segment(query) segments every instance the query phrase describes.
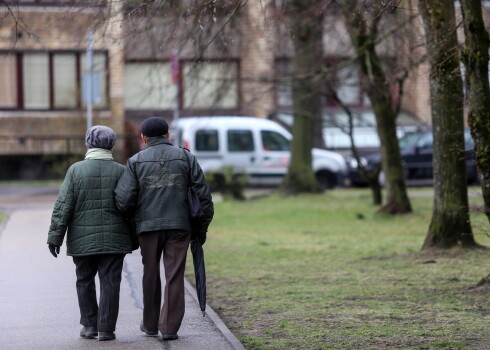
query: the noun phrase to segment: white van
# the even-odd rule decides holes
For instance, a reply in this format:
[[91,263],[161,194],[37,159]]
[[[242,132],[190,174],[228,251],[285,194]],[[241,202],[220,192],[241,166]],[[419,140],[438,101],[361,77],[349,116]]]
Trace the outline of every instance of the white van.
[[[234,117],[191,117],[178,119],[176,123],[172,123],[170,136],[173,143],[189,149],[197,158],[204,172],[219,172],[223,167],[228,166],[233,168],[235,173],[243,173],[249,176],[250,185],[280,185],[283,177],[287,172],[290,156],[290,142],[292,135],[275,121],[253,117]],[[343,156],[337,153],[320,149],[312,149],[313,169],[320,183],[326,188],[331,188],[343,184],[347,177],[347,166]]]

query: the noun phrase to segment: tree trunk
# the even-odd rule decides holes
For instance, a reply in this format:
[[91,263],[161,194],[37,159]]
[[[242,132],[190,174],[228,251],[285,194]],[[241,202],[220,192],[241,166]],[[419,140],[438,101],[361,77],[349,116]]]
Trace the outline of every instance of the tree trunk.
[[311,151],[313,147],[315,130],[315,122],[321,118],[321,108],[319,76],[317,75],[321,68],[323,55],[322,44],[322,21],[323,15],[314,6],[316,2],[311,0],[292,0],[290,9],[291,33],[294,45],[294,52],[293,65],[294,69],[293,90],[293,113],[294,117],[292,134],[293,134],[291,158],[287,174],[281,188],[287,193],[312,192],[320,192],[321,188],[313,172]]
[[471,229],[469,214],[464,146],[463,94],[459,63],[458,46],[456,31],[454,3],[437,0],[419,0],[419,9],[424,23],[427,49],[430,67],[430,83],[432,118],[433,142],[434,204],[430,226],[422,249],[437,248],[444,249],[459,245],[470,247],[476,246]]
[[469,103],[468,112],[468,121],[475,144],[475,149],[476,157],[481,177],[480,179],[485,207],[485,212],[490,222],[490,108],[490,94],[488,77],[489,47],[489,35],[485,28],[482,15],[482,7],[481,0],[460,0],[463,17],[463,21],[465,37],[465,46],[462,57],[465,67],[466,77],[467,95]]
[[374,27],[369,34],[362,11],[355,0],[344,0],[342,3],[348,31],[352,42],[359,57],[359,62],[363,78],[363,84],[370,99],[376,119],[378,133],[380,141],[382,160],[382,168],[386,177],[386,204],[378,211],[393,214],[408,213],[412,211],[410,202],[407,193],[400,150],[396,133],[396,112],[392,102],[390,87],[375,48],[375,42],[377,33]]

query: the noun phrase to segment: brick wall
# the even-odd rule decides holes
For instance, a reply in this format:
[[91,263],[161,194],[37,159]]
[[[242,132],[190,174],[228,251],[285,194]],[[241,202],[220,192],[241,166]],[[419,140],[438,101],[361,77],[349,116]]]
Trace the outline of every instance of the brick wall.
[[[104,9],[99,8],[33,7],[20,7],[15,9],[16,18],[11,16],[3,20],[0,29],[0,50],[30,50],[40,51],[47,50],[67,50],[86,51],[86,34],[89,27],[99,27],[95,31],[95,50],[107,50],[109,65],[109,84],[108,109],[100,110],[94,110],[94,124],[101,124],[110,126],[118,133],[124,133],[124,57],[120,37],[120,22],[109,22],[109,26],[105,27],[99,26],[98,22],[102,17]],[[0,111],[0,135],[6,136],[47,135],[84,135],[86,130],[86,109],[66,111]],[[119,10],[120,2],[110,2],[115,8],[111,9],[117,16],[121,16]],[[32,153],[33,149],[23,146],[19,150],[26,153]],[[56,152],[55,148],[46,152]]]

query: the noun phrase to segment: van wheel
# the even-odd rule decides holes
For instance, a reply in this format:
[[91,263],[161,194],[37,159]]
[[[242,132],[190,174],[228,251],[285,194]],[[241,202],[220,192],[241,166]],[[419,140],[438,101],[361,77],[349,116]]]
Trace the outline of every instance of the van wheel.
[[329,171],[325,170],[324,170],[317,172],[316,175],[317,180],[323,189],[330,189],[334,188],[337,184],[336,178],[334,174]]

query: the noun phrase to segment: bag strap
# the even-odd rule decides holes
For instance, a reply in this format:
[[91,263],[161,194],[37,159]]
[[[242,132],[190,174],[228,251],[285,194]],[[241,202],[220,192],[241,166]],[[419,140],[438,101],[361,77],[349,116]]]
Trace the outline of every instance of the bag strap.
[[189,170],[187,174],[189,183],[189,187],[192,187],[193,182],[192,179],[190,172],[191,170],[191,166],[189,158],[187,154],[187,152],[191,152],[185,148],[181,147],[181,148],[183,151],[188,164]]

